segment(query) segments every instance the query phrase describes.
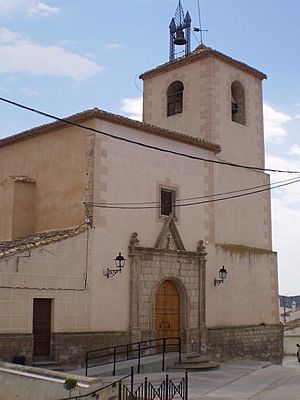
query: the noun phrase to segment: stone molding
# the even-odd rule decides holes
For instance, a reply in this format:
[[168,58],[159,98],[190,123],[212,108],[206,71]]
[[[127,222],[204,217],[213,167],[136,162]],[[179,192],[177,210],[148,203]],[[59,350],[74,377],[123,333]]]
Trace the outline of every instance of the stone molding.
[[[160,249],[164,248],[168,250],[170,250],[170,244],[172,238],[174,243],[175,247],[175,250],[185,251],[185,248],[174,220],[174,217],[171,213],[170,215],[166,220],[158,237],[154,245],[155,250],[156,249]],[[162,246],[166,245],[166,247]]]
[[143,80],[147,79],[151,77],[171,70],[176,69],[180,66],[188,64],[192,62],[204,59],[208,57],[213,57],[228,64],[232,65],[237,68],[252,75],[260,80],[267,79],[266,75],[260,71],[244,63],[230,57],[218,51],[204,45],[200,45],[192,52],[188,55],[167,63],[161,65],[140,75],[139,78]]
[[245,253],[264,254],[277,254],[277,253],[269,249],[263,248],[259,248],[242,245],[231,244],[227,243],[216,243],[215,246],[217,247],[221,247],[224,251],[228,250],[234,253]]

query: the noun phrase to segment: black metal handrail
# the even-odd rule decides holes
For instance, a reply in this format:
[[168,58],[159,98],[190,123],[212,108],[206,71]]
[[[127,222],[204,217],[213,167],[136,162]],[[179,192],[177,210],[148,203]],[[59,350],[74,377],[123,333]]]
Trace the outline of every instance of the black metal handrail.
[[113,377],[116,373],[116,365],[118,362],[136,359],[138,360],[137,365],[137,372],[140,373],[141,359],[142,358],[158,354],[162,354],[162,371],[165,371],[165,354],[172,352],[179,352],[179,361],[181,361],[181,340],[178,336],[172,338],[167,338],[155,339],[116,346],[94,350],[89,351],[86,353],[85,364],[85,375],[88,376],[88,369],[94,367],[111,364],[113,364]]
[[74,395],[76,396],[60,399],[61,400],[75,400],[87,398],[91,396],[92,397],[93,397],[100,392],[110,387],[115,387],[118,383],[118,400],[121,399],[121,395],[122,385],[123,380],[127,379],[127,378],[131,377],[131,381],[133,382],[133,369],[131,369],[131,374],[129,374],[118,380],[106,385],[103,387],[94,391],[90,392],[86,394],[78,395]]

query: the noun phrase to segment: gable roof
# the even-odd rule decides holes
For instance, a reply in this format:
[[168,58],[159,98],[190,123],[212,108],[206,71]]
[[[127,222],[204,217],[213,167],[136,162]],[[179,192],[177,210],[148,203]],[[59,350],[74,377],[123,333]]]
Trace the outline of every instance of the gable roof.
[[58,231],[44,232],[9,241],[0,242],[0,259],[14,255],[20,252],[29,251],[49,244],[67,239],[79,235],[87,230],[86,224],[81,226],[76,228],[67,229]]
[[157,126],[135,120],[122,116],[104,111],[97,108],[93,108],[70,116],[65,118],[70,124],[60,120],[50,123],[42,125],[2,139],[0,139],[0,147],[43,134],[72,125],[72,123],[77,124],[81,124],[94,118],[113,123],[130,128],[138,130],[162,137],[188,144],[198,147],[206,149],[215,153],[219,153],[221,150],[221,146],[201,138],[196,137],[167,129]]
[[170,70],[174,69],[189,63],[210,57],[213,57],[226,63],[234,66],[252,75],[261,80],[268,78],[264,73],[246,64],[228,56],[218,51],[204,45],[200,45],[192,52],[186,56],[177,59],[173,61],[169,62],[163,64],[140,75],[140,79],[143,80]]

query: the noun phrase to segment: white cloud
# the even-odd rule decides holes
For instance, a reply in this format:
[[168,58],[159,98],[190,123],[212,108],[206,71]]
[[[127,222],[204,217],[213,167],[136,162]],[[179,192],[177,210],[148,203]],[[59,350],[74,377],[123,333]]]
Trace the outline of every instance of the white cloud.
[[138,98],[125,98],[122,100],[122,104],[121,111],[125,112],[126,116],[132,119],[138,120],[141,121],[142,119],[142,115],[143,101],[142,96]]
[[77,42],[72,40],[66,39],[62,39],[58,41],[57,44],[58,46],[62,46],[62,47],[66,46],[70,46],[76,44]]
[[96,59],[96,55],[92,53],[88,52],[89,53],[85,53],[84,56],[87,58],[92,59]]
[[108,50],[116,50],[124,47],[122,46],[124,45],[122,45],[118,43],[111,43],[105,46],[107,47],[104,47]]
[[26,3],[28,3],[28,1],[26,0],[0,0],[0,15],[6,15],[11,14],[11,13],[21,9],[23,10]]
[[286,114],[277,111],[268,104],[264,103],[264,125],[265,137],[267,141],[280,142],[288,135],[285,129],[285,125],[292,120],[292,117]]
[[[300,171],[300,161],[296,159],[287,158],[276,156],[267,153],[266,158],[266,167],[273,169],[287,171],[296,171],[294,172]],[[289,173],[271,172],[271,178],[272,182],[275,182],[286,179],[292,179],[299,176],[300,178],[300,174],[294,173]],[[291,193],[299,186],[300,190],[300,185],[292,185],[290,186],[286,186],[282,189],[280,189],[280,195],[284,194]],[[300,191],[292,201],[292,203],[299,204]],[[275,189],[274,195],[279,192]]]
[[9,30],[5,28],[0,28],[0,42],[3,43],[8,43],[13,42],[19,38],[21,37],[16,33]]
[[[278,253],[278,257],[280,290],[280,294],[297,295],[299,294],[299,281],[300,277],[299,264],[300,251],[299,247],[300,225],[300,210],[293,208],[286,204],[284,200],[278,199],[273,199],[272,204],[273,243],[273,247]],[[296,186],[300,184],[299,183],[294,185]]]
[[19,90],[20,94],[30,97],[36,96],[40,94],[38,91],[24,87]]
[[51,7],[46,4],[41,2],[36,2],[38,3],[34,3],[29,6],[27,11],[28,15],[33,16],[41,15],[42,16],[47,16],[53,14],[59,13],[60,11],[60,9],[56,7]]
[[291,146],[289,153],[291,155],[300,156],[300,146],[296,144],[295,144]]
[[[272,191],[272,215],[273,237],[273,249],[278,252],[279,268],[280,293],[292,295],[299,294],[299,287],[298,283],[300,278],[300,271],[298,267],[298,261],[300,257],[299,236],[300,238],[300,182],[279,188]],[[274,169],[278,169],[296,171],[300,171],[300,161],[298,160],[270,155],[267,155],[266,160],[267,167]],[[272,182],[278,182],[282,180],[300,177],[300,175],[276,173],[271,173]]]
[[[21,39],[17,34],[6,29],[4,32],[2,29],[2,37],[5,38],[7,43],[2,44],[0,39],[0,73],[8,74],[20,72],[38,75],[47,75],[66,76],[78,80],[86,79],[102,71],[104,68],[88,58],[75,53],[66,51],[63,47],[57,46],[43,46],[26,39]],[[0,37],[1,40],[1,32]]]
[[56,7],[51,7],[44,3],[36,1],[28,0],[0,0],[0,15],[4,16],[9,15],[20,12],[25,13],[30,16],[36,16],[40,15],[42,16],[46,16],[60,12],[60,9]]

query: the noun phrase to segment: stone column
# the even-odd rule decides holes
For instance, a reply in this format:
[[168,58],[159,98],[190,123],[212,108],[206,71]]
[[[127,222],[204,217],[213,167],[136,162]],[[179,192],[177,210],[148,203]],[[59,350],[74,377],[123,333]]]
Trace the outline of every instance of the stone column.
[[207,255],[203,240],[200,240],[197,249],[197,257],[199,269],[199,302],[199,354],[205,356],[207,352],[207,339],[206,316],[206,261],[207,261],[206,257]]
[[136,232],[132,234],[129,246],[130,272],[130,299],[129,324],[130,342],[137,342],[141,341],[141,330],[139,322],[139,274],[141,262],[141,256],[137,250],[137,248],[139,245],[138,235]]

